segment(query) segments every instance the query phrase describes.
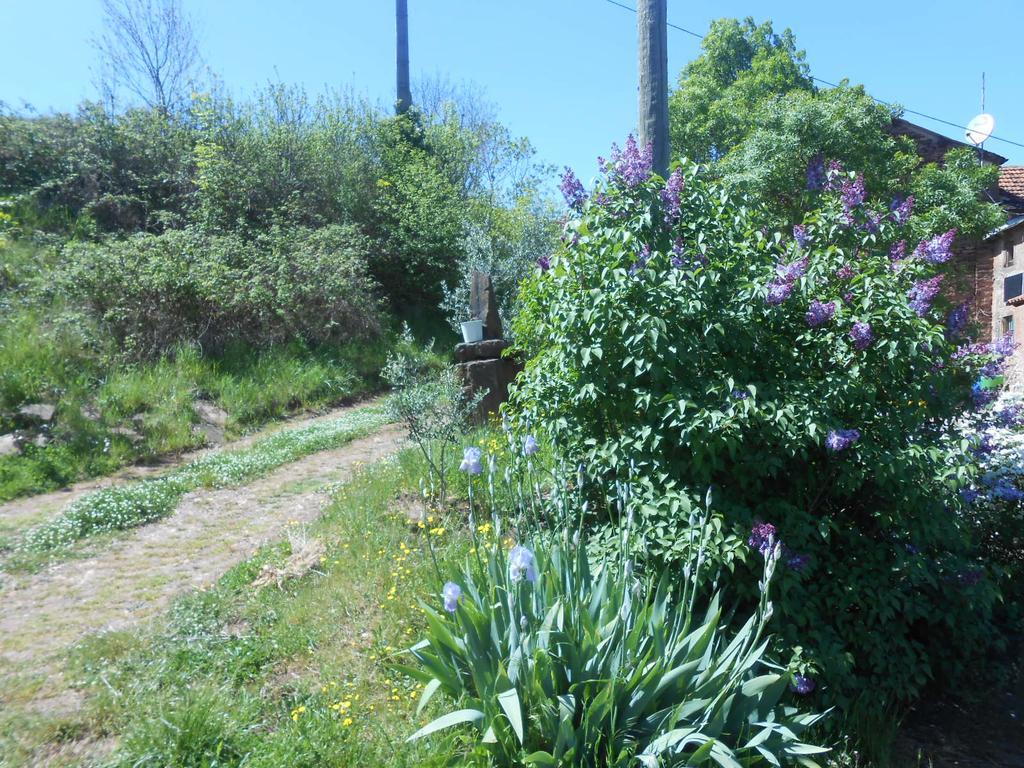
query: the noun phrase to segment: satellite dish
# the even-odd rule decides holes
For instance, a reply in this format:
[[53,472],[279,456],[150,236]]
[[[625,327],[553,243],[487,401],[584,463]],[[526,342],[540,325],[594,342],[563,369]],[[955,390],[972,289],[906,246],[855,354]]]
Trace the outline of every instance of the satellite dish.
[[995,118],[991,115],[986,113],[982,113],[973,118],[968,124],[966,128],[966,139],[971,143],[977,146],[982,144],[990,137],[994,130],[995,126]]

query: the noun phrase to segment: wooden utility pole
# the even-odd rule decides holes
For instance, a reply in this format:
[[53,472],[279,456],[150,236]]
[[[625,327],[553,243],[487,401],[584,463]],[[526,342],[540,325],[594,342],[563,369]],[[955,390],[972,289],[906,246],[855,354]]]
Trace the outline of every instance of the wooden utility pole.
[[639,76],[639,141],[641,147],[651,146],[653,150],[653,168],[659,175],[666,176],[669,162],[668,121],[667,15],[667,0],[638,0],[638,54]]
[[396,0],[397,52],[397,89],[396,114],[402,114],[408,111],[412,104],[409,73],[408,18],[407,0]]

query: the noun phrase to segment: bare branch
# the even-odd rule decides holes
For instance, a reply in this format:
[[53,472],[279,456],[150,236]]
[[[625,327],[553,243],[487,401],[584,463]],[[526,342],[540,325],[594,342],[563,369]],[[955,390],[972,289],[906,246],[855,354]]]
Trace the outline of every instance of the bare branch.
[[182,9],[180,0],[102,0],[104,15],[104,32],[92,42],[101,59],[100,89],[105,101],[112,105],[120,91],[124,91],[148,106],[172,113],[186,103],[199,72],[201,59],[191,21]]

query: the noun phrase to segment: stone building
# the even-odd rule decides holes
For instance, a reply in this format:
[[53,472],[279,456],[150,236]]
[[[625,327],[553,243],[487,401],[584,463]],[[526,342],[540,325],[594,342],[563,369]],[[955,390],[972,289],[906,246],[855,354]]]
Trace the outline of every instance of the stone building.
[[[1011,388],[1024,390],[1024,266],[1024,166],[1006,166],[1007,158],[987,150],[977,150],[981,162],[1001,167],[998,186],[987,194],[1003,208],[1007,217],[1006,223],[978,242],[958,242],[955,247],[959,273],[964,287],[956,298],[966,300],[971,308],[971,319],[981,341],[993,341],[1009,335],[1020,345],[1007,365],[1007,380]],[[924,162],[941,162],[948,150],[971,146],[902,119],[893,120],[893,132],[913,139]]]
[[1012,389],[1024,389],[1024,166],[1005,166],[1000,169],[1000,179],[997,199],[1006,211],[1008,218],[1006,224],[989,235],[972,252],[976,281],[975,299],[979,305],[989,307],[987,317],[981,312],[979,319],[981,327],[990,329],[992,340],[1009,336],[1019,345],[1007,367],[1007,382]]

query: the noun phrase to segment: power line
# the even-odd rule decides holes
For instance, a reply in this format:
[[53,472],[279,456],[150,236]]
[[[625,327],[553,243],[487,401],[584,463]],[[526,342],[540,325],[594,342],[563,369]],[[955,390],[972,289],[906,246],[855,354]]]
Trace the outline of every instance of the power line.
[[[873,101],[890,108],[900,108],[904,113],[924,118],[939,123],[966,131],[966,126],[917,111],[868,95]],[[667,26],[678,31],[685,33],[702,41],[706,36],[669,22]],[[993,135],[989,135],[988,139],[998,141],[1018,147],[1024,148],[1024,143],[1018,142]],[[610,4],[636,14],[636,9],[615,0],[604,0]],[[834,88],[838,85],[817,77],[811,76],[812,81]]]

